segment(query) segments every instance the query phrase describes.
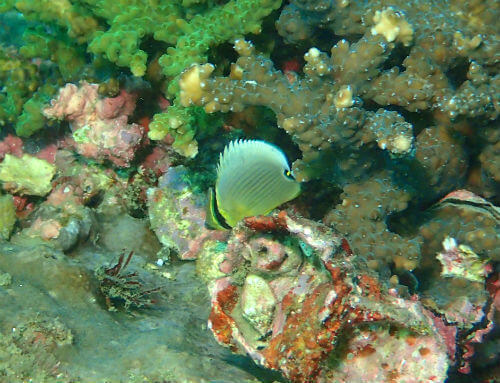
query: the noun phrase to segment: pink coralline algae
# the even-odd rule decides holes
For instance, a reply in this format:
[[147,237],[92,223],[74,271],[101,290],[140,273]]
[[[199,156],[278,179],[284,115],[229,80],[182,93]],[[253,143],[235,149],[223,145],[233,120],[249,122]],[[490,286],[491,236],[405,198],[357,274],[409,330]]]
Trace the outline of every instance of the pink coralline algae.
[[0,159],[4,158],[6,154],[11,154],[17,157],[21,157],[23,153],[23,143],[21,138],[8,134],[0,143]]
[[69,122],[73,134],[74,146],[81,155],[99,161],[108,160],[120,167],[128,167],[133,159],[136,151],[140,148],[144,138],[144,128],[140,125],[135,123],[129,124],[128,119],[135,109],[136,96],[124,90],[116,97],[101,97],[98,93],[98,84],[91,84],[82,81],[79,86],[70,83],[65,85],[59,92],[57,98],[53,99],[50,106],[43,110],[46,117],[60,120],[64,119]]
[[453,335],[457,329],[444,325],[440,328],[435,325],[435,317],[415,298],[401,298],[395,289],[386,288],[360,258],[352,253],[346,240],[324,225],[282,212],[274,216],[248,219],[234,229],[227,242],[207,241],[198,255],[198,272],[208,281],[212,306],[208,324],[218,341],[236,352],[246,353],[258,364],[279,371],[294,383],[360,382],[443,382],[454,356],[454,349],[450,344],[450,330]]
[[147,155],[140,165],[140,169],[143,173],[148,171],[152,173],[152,175],[158,177],[165,173],[170,166],[171,161],[167,152],[163,147],[157,146],[152,149],[151,153]]
[[21,241],[27,238],[39,238],[47,244],[63,251],[67,251],[74,247],[78,242],[88,239],[93,222],[93,215],[90,209],[83,205],[83,200],[74,186],[66,185],[60,185],[54,189],[48,197],[30,217],[32,222],[30,226],[21,231],[18,235],[17,241]]
[[[10,154],[17,157],[21,158],[25,153],[23,140],[19,137],[15,136],[9,133],[0,143],[0,160],[4,159],[6,154]],[[46,146],[45,146],[35,153],[31,153],[36,157],[45,160],[48,162],[53,164],[55,160],[55,156],[59,147],[55,144],[51,144]]]

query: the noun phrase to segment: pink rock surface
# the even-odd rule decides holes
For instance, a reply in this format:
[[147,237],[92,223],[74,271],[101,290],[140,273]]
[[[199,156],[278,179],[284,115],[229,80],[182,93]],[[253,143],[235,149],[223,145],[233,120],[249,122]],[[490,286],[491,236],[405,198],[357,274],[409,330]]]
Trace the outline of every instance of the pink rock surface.
[[[367,267],[364,261],[351,252],[346,241],[331,229],[321,224],[301,218],[291,217],[283,212],[276,216],[250,219],[234,228],[221,257],[212,255],[214,246],[204,246],[208,254],[199,253],[200,260],[213,259],[224,276],[218,277],[209,284],[213,304],[208,324],[218,341],[235,351],[249,354],[254,361],[266,367],[280,371],[285,377],[296,383],[363,382],[444,382],[453,357],[447,325],[437,329],[433,317],[418,299],[405,299],[386,289],[376,274]],[[255,291],[268,295],[248,298],[252,291],[245,291],[248,279],[257,276],[268,285]],[[262,328],[269,328],[268,332],[262,336]],[[249,302],[256,302],[255,307],[249,307]],[[274,308],[269,305],[276,301]],[[258,304],[265,300],[266,305]]]
[[123,90],[114,98],[103,98],[98,93],[98,85],[83,82],[78,86],[71,84],[66,84],[60,91],[57,98],[53,99],[50,106],[44,109],[44,113],[48,118],[63,119],[69,121],[73,134],[74,146],[79,153],[86,157],[101,161],[108,160],[121,167],[128,167],[134,158],[136,150],[140,148],[144,138],[144,129],[141,125],[133,123],[129,124],[128,119],[135,109],[136,96]]
[[3,159],[5,156],[5,154],[10,154],[19,157],[23,156],[23,143],[21,138],[8,134],[0,143],[0,159]]

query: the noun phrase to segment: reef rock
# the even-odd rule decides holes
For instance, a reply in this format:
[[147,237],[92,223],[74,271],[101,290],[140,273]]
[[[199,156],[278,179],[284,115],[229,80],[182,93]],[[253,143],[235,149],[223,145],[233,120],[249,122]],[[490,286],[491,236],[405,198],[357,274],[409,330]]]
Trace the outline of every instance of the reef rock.
[[406,382],[410,380],[443,382],[454,356],[454,348],[449,346],[449,329],[437,319],[416,299],[400,297],[396,291],[385,286],[359,256],[353,254],[346,240],[326,226],[303,218],[294,218],[282,212],[275,216],[248,218],[234,229],[227,243],[207,240],[198,256],[198,272],[208,282],[211,298],[210,328],[219,342],[237,352],[246,353],[258,364],[279,371],[293,382],[346,382],[359,381],[382,382]]

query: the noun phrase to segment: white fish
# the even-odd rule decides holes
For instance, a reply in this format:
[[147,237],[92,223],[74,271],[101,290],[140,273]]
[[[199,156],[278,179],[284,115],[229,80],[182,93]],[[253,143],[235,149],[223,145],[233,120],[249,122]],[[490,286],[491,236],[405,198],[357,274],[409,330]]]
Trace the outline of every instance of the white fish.
[[300,184],[293,177],[285,155],[279,148],[266,142],[258,140],[237,140],[229,143],[220,155],[219,163],[217,169],[217,178],[215,190],[211,190],[207,215],[207,226],[219,229],[232,227],[243,218],[258,215],[265,215],[278,206],[298,196],[300,192]]

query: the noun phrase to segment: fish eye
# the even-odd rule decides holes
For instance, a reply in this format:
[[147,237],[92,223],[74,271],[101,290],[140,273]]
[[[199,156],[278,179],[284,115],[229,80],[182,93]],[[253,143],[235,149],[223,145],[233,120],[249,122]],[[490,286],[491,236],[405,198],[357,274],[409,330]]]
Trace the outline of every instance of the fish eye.
[[284,176],[287,178],[292,179],[290,180],[295,180],[295,179],[291,171],[287,169],[286,168],[283,172]]

